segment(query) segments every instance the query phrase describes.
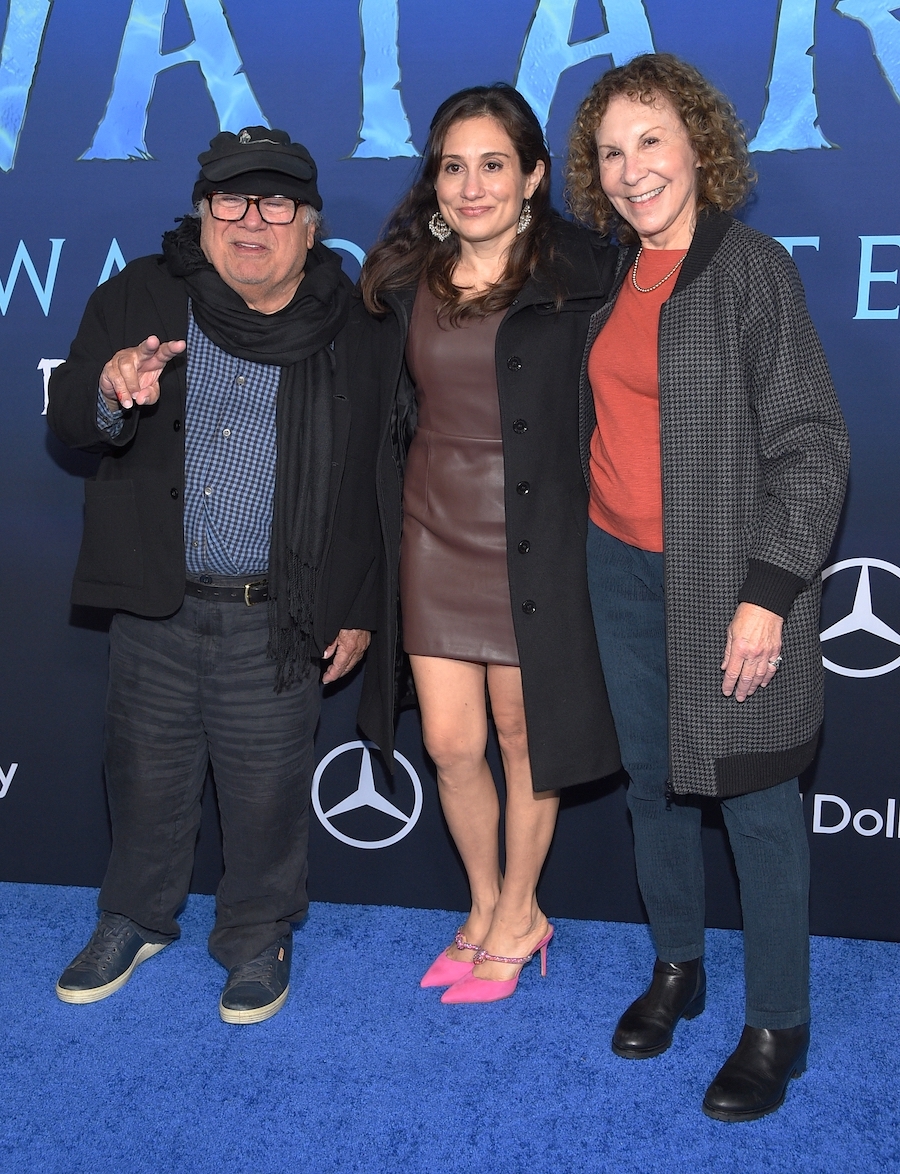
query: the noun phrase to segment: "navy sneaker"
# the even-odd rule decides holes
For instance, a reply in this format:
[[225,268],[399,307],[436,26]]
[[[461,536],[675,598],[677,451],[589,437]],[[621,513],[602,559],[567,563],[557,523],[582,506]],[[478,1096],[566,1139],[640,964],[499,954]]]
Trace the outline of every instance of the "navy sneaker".
[[292,936],[289,932],[253,959],[230,970],[220,998],[219,1010],[221,1018],[225,1023],[246,1024],[261,1022],[275,1015],[285,1003],[288,995],[292,948]]
[[64,971],[56,985],[56,993],[60,1000],[72,1004],[87,1004],[107,998],[125,985],[138,965],[163,949],[168,943],[147,942],[135,923],[123,915],[103,912],[87,945]]

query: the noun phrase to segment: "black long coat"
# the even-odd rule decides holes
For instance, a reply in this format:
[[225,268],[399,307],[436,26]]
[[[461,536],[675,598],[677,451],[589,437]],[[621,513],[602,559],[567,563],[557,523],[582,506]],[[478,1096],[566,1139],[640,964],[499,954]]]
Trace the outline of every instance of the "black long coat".
[[[612,282],[616,256],[593,234],[561,221],[556,228],[554,271],[528,281],[503,318],[496,337],[496,365],[505,469],[505,497],[509,585],[522,677],[534,790],[550,790],[599,778],[620,768],[619,753],[595,640],[586,576],[587,495],[581,469],[578,441],[578,388],[584,346],[592,314],[603,305]],[[369,658],[359,723],[389,756],[390,735],[378,703],[392,692],[397,644],[396,606],[401,516],[400,432],[411,392],[403,358],[415,290],[387,297],[392,313],[383,321],[374,356],[361,366],[361,377],[378,379],[385,420],[379,468],[379,504],[388,553],[382,603],[386,624],[379,626]],[[556,310],[557,285],[564,295],[562,307]]]

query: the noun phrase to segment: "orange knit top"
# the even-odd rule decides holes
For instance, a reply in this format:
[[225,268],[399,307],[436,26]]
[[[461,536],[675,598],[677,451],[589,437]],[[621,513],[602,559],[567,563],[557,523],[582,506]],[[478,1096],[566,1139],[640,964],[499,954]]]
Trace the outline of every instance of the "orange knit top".
[[[588,361],[588,373],[598,421],[590,445],[590,492],[589,515],[596,525],[626,543],[648,551],[663,551],[658,366],[658,334],[660,307],[674,289],[679,269],[658,288],[646,293],[635,290],[630,271],[625,278],[612,313],[592,347]],[[685,250],[645,250],[640,253],[637,281],[645,289],[661,280],[685,254]]]

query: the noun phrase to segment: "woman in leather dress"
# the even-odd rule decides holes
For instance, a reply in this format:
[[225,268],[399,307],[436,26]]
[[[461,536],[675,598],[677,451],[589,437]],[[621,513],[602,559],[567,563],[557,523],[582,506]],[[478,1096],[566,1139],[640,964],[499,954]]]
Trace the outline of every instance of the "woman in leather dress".
[[[553,929],[537,901],[536,888],[555,828],[559,786],[591,780],[618,768],[618,754],[591,622],[583,552],[586,491],[578,456],[577,375],[590,317],[603,304],[610,279],[609,251],[595,234],[563,222],[549,207],[550,160],[539,122],[514,88],[500,84],[461,91],[444,102],[435,115],[420,174],[367,260],[361,283],[367,306],[385,320],[381,370],[396,388],[396,403],[414,397],[419,416],[405,466],[400,574],[403,647],[410,657],[427,751],[435,763],[442,809],[468,875],[472,904],[452,946],[441,953],[422,979],[422,986],[447,986],[442,1002],[488,1002],[513,994],[523,964],[540,950],[543,970]],[[485,756],[488,722],[486,693],[498,737],[506,783],[505,864],[501,871],[498,792]]]

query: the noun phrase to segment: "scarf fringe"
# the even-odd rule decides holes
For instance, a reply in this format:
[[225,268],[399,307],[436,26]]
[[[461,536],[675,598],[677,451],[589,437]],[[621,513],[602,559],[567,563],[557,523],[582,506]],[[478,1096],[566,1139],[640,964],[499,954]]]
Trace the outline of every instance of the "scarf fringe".
[[[287,557],[287,607],[279,610],[277,598],[269,598],[270,632],[267,654],[276,662],[276,692],[281,692],[296,681],[307,679],[311,674],[316,651],[313,642],[313,626],[314,618],[312,602],[315,598],[318,569],[290,550]],[[288,627],[280,626],[279,619],[283,622],[285,614],[290,622]]]

